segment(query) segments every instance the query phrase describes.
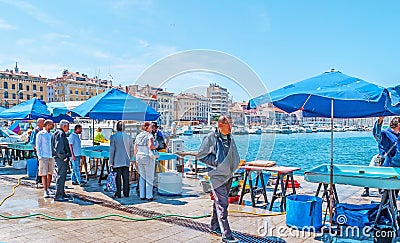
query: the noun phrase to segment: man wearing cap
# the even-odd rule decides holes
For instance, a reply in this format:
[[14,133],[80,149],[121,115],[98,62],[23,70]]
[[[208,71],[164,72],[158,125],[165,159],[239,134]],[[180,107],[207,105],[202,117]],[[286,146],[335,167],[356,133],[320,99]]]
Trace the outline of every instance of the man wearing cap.
[[69,143],[67,138],[66,133],[69,129],[69,122],[66,120],[61,120],[59,124],[60,127],[55,131],[52,137],[51,143],[52,147],[52,152],[58,169],[57,174],[56,186],[57,186],[56,190],[55,201],[66,201],[70,198],[65,194],[64,190],[67,172],[69,165],[69,157],[71,157],[71,151],[70,153]]

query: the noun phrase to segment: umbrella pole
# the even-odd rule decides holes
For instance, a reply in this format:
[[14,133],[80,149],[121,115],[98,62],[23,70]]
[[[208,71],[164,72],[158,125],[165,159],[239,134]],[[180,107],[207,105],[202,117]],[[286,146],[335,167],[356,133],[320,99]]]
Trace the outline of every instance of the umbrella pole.
[[94,147],[94,129],[95,131],[94,124],[94,118],[92,121],[92,144]]
[[334,136],[333,138],[334,130],[334,123],[333,125],[334,119],[334,99],[332,99],[331,102],[331,146],[330,166],[330,179],[329,198],[329,202],[330,222],[330,228],[332,233],[332,229],[333,207],[333,162],[334,142]]

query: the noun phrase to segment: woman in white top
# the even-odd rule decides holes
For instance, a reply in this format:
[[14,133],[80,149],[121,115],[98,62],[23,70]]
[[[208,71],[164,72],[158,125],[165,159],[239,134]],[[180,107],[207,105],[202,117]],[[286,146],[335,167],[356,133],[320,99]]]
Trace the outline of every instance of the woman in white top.
[[153,185],[155,169],[155,160],[153,152],[155,148],[154,143],[154,137],[151,133],[153,124],[146,122],[142,126],[142,132],[138,134],[135,140],[134,151],[134,155],[138,166],[138,170],[140,175],[139,186],[139,192],[141,200],[145,200],[146,199],[150,201],[154,200],[153,195]]

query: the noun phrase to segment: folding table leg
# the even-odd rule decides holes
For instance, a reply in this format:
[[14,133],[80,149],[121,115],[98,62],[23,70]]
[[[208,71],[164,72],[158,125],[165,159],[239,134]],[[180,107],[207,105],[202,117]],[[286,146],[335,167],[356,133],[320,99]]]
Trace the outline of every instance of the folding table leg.
[[246,186],[248,175],[248,171],[246,170],[244,174],[244,180],[243,184],[240,198],[239,203],[239,205],[241,205],[243,201],[243,198],[245,194]]
[[281,179],[281,175],[278,173],[277,181],[276,181],[273,193],[273,195],[271,200],[270,209],[268,210],[272,211],[273,206],[274,202],[278,197],[277,196],[277,191],[280,179]]

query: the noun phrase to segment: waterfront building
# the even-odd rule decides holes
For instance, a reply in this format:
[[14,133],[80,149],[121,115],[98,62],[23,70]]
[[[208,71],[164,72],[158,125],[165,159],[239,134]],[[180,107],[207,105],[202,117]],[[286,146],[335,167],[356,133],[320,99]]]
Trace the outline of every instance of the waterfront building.
[[161,90],[162,92],[162,89],[158,88],[150,87],[152,86],[147,85],[144,87],[142,87],[138,85],[130,85],[125,87],[125,92],[135,97],[140,99],[151,107],[157,111],[159,110],[159,104],[157,98],[157,91]]
[[14,70],[10,70],[0,71],[0,106],[11,107],[25,101],[29,100],[34,97],[36,97],[42,100],[47,101],[47,78],[31,75],[27,72],[20,71],[16,63]]
[[245,109],[247,109],[242,106],[243,103],[235,102],[228,108],[228,112],[234,125],[245,125]]
[[220,86],[214,83],[207,88],[207,97],[210,98],[212,103],[211,106],[212,113],[215,115],[227,114],[228,112],[228,107],[229,93],[227,89]]
[[158,110],[157,110],[161,115],[161,124],[163,125],[170,126],[174,120],[175,105],[174,102],[175,98],[173,93],[165,91],[158,91],[156,97],[158,104]]
[[47,90],[47,102],[54,102],[54,88],[53,84],[55,81],[55,79],[48,79]]
[[202,123],[206,123],[209,117],[208,117],[211,113],[211,108],[212,102],[210,98],[198,94],[180,93],[175,98],[175,121],[197,121]]
[[87,75],[76,72],[75,73],[64,70],[61,77],[57,77],[53,83],[54,95],[54,101],[58,102],[71,101],[84,101],[105,91],[112,88],[112,81],[99,79],[98,77],[90,78]]
[[194,95],[192,94],[188,94],[183,93],[176,95],[175,102],[175,107],[174,120],[179,121],[193,121],[197,120],[197,101]]
[[210,115],[211,117],[212,115],[212,102],[210,98],[202,96],[203,95],[195,95],[195,96],[197,103],[197,120],[201,123],[207,123]]

